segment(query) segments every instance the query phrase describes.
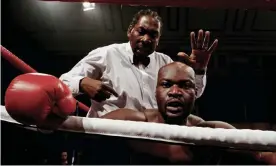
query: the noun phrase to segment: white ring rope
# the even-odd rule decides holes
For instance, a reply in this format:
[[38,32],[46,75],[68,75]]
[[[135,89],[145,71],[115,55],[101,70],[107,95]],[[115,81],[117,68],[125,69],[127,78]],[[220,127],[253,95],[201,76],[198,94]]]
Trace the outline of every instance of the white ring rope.
[[[276,151],[276,131],[268,131],[244,129],[217,129],[198,127],[192,127],[172,125],[155,123],[115,120],[94,118],[90,118],[70,116],[57,130],[89,134],[113,136],[130,138],[150,140],[173,143],[180,144],[184,144],[207,145],[224,147],[233,148],[239,148],[243,149],[252,150],[264,151],[269,150]],[[6,110],[4,106],[1,106],[1,120],[12,123],[21,124],[10,117]]]

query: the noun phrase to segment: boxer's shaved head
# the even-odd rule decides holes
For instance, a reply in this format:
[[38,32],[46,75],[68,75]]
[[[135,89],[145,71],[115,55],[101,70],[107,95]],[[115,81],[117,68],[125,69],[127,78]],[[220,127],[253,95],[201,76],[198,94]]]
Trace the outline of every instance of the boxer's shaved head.
[[182,74],[180,75],[186,75],[192,79],[195,80],[195,73],[192,67],[189,66],[183,63],[179,62],[174,62],[167,64],[160,68],[158,72],[158,79],[164,77],[164,74],[173,74],[173,72],[177,72]]
[[195,80],[195,73],[193,69],[189,66],[183,63],[178,62],[174,62],[164,66],[159,70],[156,91],[156,96],[158,107],[160,112],[164,118],[168,123],[172,123],[176,124],[181,123],[185,120],[192,110],[194,105],[196,95]]

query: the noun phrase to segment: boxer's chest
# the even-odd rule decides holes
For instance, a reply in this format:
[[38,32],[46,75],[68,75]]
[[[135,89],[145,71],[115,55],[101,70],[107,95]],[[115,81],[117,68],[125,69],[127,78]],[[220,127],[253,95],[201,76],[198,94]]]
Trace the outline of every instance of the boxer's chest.
[[136,147],[132,146],[132,148],[134,153],[132,155],[132,159],[135,160],[134,164],[191,164],[193,160],[193,154],[189,147],[176,145],[172,145],[160,143],[145,142],[141,142],[136,144]]
[[189,147],[185,146],[173,145],[162,144],[158,145],[158,143],[155,148],[155,149],[159,151],[157,152],[161,154],[160,155],[168,160],[172,163],[190,163],[193,159],[193,154]]

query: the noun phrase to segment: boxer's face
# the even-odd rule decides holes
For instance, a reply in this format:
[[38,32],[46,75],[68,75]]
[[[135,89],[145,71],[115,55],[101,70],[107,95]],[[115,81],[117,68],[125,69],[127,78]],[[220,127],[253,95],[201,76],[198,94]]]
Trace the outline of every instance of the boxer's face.
[[156,91],[156,97],[159,110],[165,120],[175,121],[179,122],[185,120],[190,113],[192,111],[195,99],[195,75],[193,69],[189,67],[184,64],[177,62],[168,65],[159,70],[158,79]]
[[154,18],[150,16],[142,16],[134,27],[128,31],[128,37],[133,51],[135,55],[142,56],[147,56],[154,52],[158,44],[160,36],[161,25],[159,21]]

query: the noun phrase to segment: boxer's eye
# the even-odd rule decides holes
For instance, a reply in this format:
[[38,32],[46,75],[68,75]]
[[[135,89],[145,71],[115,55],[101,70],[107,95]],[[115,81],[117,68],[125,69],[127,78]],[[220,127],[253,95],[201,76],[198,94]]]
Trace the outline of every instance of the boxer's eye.
[[167,81],[163,81],[161,84],[162,87],[164,88],[168,88],[172,86],[172,83],[171,83]]
[[184,82],[179,85],[181,88],[186,89],[195,88],[195,84],[191,83],[193,82],[187,81],[189,82]]

